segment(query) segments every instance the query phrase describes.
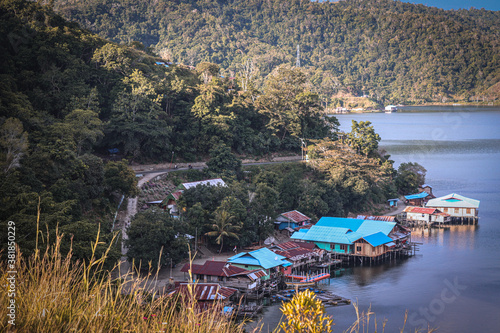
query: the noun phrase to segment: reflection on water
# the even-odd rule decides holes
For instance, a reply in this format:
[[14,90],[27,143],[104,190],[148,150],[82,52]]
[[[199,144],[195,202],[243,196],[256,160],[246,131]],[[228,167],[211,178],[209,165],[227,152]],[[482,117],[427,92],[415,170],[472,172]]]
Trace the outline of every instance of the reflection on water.
[[445,246],[449,249],[473,250],[475,248],[476,232],[480,226],[478,225],[458,225],[441,228],[432,228],[416,227],[412,228],[412,241],[415,242],[429,244],[436,244],[440,246]]
[[443,141],[421,140],[384,140],[380,147],[389,151],[393,154],[404,154],[413,151],[420,151],[429,154],[438,153],[443,154],[461,154],[482,153],[480,154],[496,153],[500,153],[500,139],[489,139],[487,140],[477,140],[455,141]]
[[440,106],[442,105],[435,106],[431,105],[429,106],[408,106],[398,107],[398,111],[403,113],[408,112],[467,112],[479,112],[498,111],[498,106],[465,106],[461,105],[447,106]]
[[[342,130],[350,131],[351,119],[359,121],[370,120],[382,138],[381,147],[385,148],[397,165],[403,162],[418,162],[427,169],[427,182],[433,186],[434,195],[440,196],[455,192],[481,201],[478,226],[455,226],[439,229],[415,229],[412,235],[412,241],[422,243],[416,255],[406,260],[395,261],[376,266],[360,266],[338,271],[325,287],[335,293],[359,302],[361,312],[371,308],[379,320],[388,319],[385,332],[400,332],[406,309],[418,319],[407,323],[406,328],[409,332],[423,323],[439,328],[439,332],[498,332],[500,327],[500,199],[500,108],[431,107],[411,109],[404,107],[402,112],[390,114],[379,113],[338,115]],[[335,318],[335,332],[343,332],[357,319],[353,306],[329,307],[326,312]],[[262,318],[272,332],[281,317],[278,304],[266,310]],[[465,288],[448,304],[442,300],[443,291],[450,298],[449,285],[455,281]],[[421,313],[422,309],[433,311],[427,319]]]

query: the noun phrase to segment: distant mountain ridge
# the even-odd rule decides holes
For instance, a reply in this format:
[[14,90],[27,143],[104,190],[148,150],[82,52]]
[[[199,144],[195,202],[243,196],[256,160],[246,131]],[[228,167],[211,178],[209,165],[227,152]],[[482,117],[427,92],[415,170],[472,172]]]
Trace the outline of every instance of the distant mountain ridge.
[[[300,45],[300,63],[309,73],[311,83],[324,99],[330,100],[340,92],[349,93],[356,96],[365,95],[382,102],[421,102],[459,100],[474,100],[487,94],[490,100],[498,98],[498,89],[489,89],[500,81],[500,12],[483,10],[446,10],[389,0],[354,0],[320,3],[303,0],[237,0],[219,1],[211,0],[187,1],[144,0],[139,2],[130,0],[87,0],[79,1],[55,0],[54,8],[62,15],[109,39],[124,43],[139,41],[166,59],[190,65],[205,61],[221,65],[223,75],[237,76],[246,60],[253,61],[262,78],[282,63],[296,64],[297,45]],[[262,83],[257,77],[256,84]]]

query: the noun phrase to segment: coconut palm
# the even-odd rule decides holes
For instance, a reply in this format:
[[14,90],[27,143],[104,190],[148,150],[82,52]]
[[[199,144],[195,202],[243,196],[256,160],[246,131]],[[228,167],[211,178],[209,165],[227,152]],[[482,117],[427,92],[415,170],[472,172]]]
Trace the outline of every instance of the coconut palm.
[[219,252],[219,254],[222,250],[223,246],[223,241],[225,237],[229,237],[239,239],[239,236],[234,232],[238,232],[241,228],[241,225],[232,223],[236,216],[230,214],[227,210],[223,209],[218,209],[215,213],[215,217],[212,221],[214,222],[212,226],[214,230],[206,233],[206,236],[216,237],[216,243],[221,245]]

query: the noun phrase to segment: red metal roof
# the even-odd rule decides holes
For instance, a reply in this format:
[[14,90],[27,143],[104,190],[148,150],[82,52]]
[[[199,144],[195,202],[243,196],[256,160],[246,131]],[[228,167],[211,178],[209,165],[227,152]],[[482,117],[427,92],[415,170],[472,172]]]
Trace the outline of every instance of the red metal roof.
[[193,271],[193,272],[197,270],[198,269],[204,265],[193,264],[187,263],[181,268],[181,272],[188,272],[191,268]]
[[294,248],[296,249],[291,249],[283,251],[278,250],[274,250],[275,253],[283,256],[289,259],[300,256],[304,255],[305,256],[309,256],[315,253],[311,250],[303,248]]
[[[245,269],[231,265],[226,262],[220,261],[207,261],[202,265],[192,264],[191,268],[192,274],[196,274],[213,276],[217,276],[226,277],[238,274],[246,273],[247,271]],[[190,265],[188,262],[181,270],[181,272],[188,272],[190,269]]]
[[432,214],[437,210],[434,208],[427,208],[421,207],[407,206],[404,210],[404,212],[411,213],[431,214]]
[[281,215],[291,220],[292,221],[297,223],[305,221],[308,221],[312,218],[310,218],[305,215],[301,213],[296,210],[292,211],[291,211],[284,213],[281,214]]

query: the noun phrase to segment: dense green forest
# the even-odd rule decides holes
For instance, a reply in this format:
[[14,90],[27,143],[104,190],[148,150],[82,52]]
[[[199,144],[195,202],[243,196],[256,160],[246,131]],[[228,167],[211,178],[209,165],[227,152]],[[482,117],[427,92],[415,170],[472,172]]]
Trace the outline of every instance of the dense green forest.
[[266,75],[282,64],[295,65],[298,44],[300,47],[300,64],[306,73],[314,91],[320,94],[322,101],[338,103],[338,97],[366,95],[379,103],[416,103],[441,101],[497,100],[500,93],[500,12],[473,9],[469,10],[446,10],[390,0],[351,0],[335,2],[313,2],[306,0],[196,0],[182,1],[148,0],[139,1],[125,0],[54,0],[55,8],[59,13],[106,38],[126,45],[136,40],[166,60],[194,66],[203,61],[219,64],[223,77],[236,77],[243,91],[247,85],[240,82],[250,79],[251,86],[262,88]]
[[[284,65],[276,68],[261,92],[249,87],[246,93],[240,93],[231,80],[219,76],[219,66],[212,63],[198,63],[196,69],[163,62],[160,58],[151,56],[139,45],[119,45],[108,41],[55,14],[52,9],[37,2],[18,0],[0,0],[0,217],[3,231],[8,220],[16,222],[17,242],[27,254],[38,246],[43,248],[49,234],[53,240],[56,228],[72,239],[76,257],[85,258],[90,241],[94,240],[100,226],[103,236],[103,247],[110,241],[114,215],[122,196],[134,196],[137,192],[135,175],[127,165],[132,161],[192,161],[205,159],[214,147],[239,153],[260,155],[290,149],[300,152],[300,137],[311,138],[334,137],[333,129],[338,125],[335,118],[324,118],[318,95],[310,91],[305,74],[301,69]],[[119,247],[111,254],[119,257]]]
[[[166,213],[156,219],[155,215],[136,216],[137,224],[151,223],[151,228],[164,236],[156,242],[170,240],[170,246],[178,233],[193,233],[193,227],[209,237],[215,224],[233,219],[244,227],[238,244],[247,244],[264,239],[272,230],[272,217],[285,210],[299,209],[314,218],[324,215],[345,215],[349,212],[367,209],[392,197],[399,188],[415,189],[417,179],[413,171],[396,172],[387,156],[380,156],[377,150],[380,139],[369,122],[355,123],[342,144],[337,141],[337,119],[325,116],[319,95],[312,91],[307,70],[285,64],[277,64],[259,87],[253,83],[254,73],[250,62],[247,74],[239,81],[220,75],[220,65],[209,62],[198,62],[194,68],[173,63],[154,55],[137,42],[121,45],[108,41],[55,14],[49,6],[26,0],[0,0],[0,227],[3,236],[8,221],[15,222],[16,242],[27,255],[55,240],[56,231],[65,235],[62,250],[67,251],[71,245],[75,259],[89,259],[91,242],[101,235],[97,250],[102,254],[114,236],[114,216],[123,197],[134,197],[138,193],[136,176],[129,166],[129,162],[185,161],[208,160],[206,170],[193,174],[198,178],[222,176],[231,186],[216,193],[214,189],[201,189],[185,195],[186,223],[173,223]],[[256,155],[287,151],[301,152],[301,137],[309,145],[312,163],[242,171],[237,154]],[[118,239],[109,254],[111,264],[121,256]],[[178,261],[185,251],[172,251],[163,254]]]

